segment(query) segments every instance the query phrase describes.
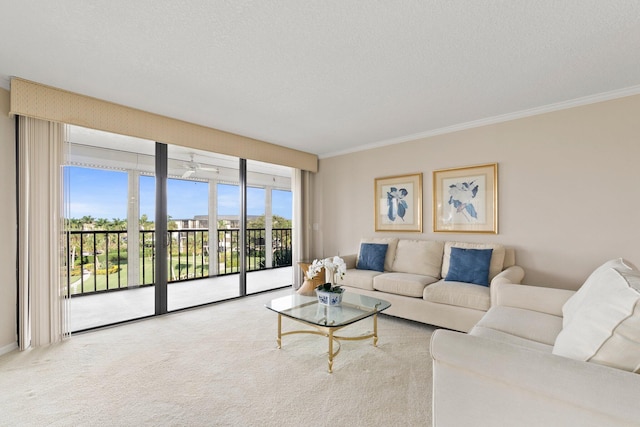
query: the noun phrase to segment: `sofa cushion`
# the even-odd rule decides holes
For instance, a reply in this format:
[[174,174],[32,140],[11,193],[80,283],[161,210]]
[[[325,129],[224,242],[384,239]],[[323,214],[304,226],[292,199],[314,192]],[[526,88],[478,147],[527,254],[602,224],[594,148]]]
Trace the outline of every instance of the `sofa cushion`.
[[423,298],[427,301],[455,306],[468,308],[485,311],[489,309],[490,305],[490,295],[489,288],[467,283],[441,280],[429,285],[424,289]]
[[391,270],[395,272],[418,274],[439,278],[440,276],[444,243],[440,241],[400,239],[397,244],[396,255]]
[[553,346],[524,338],[498,330],[476,325],[468,334],[471,335],[490,340],[512,345],[515,345],[529,349],[551,354]]
[[373,280],[373,285],[374,289],[383,292],[413,297],[422,297],[425,286],[435,282],[439,279],[430,276],[405,273],[386,273],[376,276]]
[[470,334],[474,334],[474,330],[478,329],[492,329],[527,340],[534,341],[550,347],[554,345],[556,338],[562,329],[562,318],[558,316],[525,309],[505,306],[493,306],[488,311],[470,332]]
[[362,243],[360,249],[356,267],[357,269],[366,270],[370,270],[382,272],[384,271],[384,265],[386,253],[388,248],[388,244]]
[[374,290],[373,285],[373,278],[384,273],[379,272],[371,270],[366,270],[348,269],[346,273],[342,279],[338,280],[339,284],[372,291]]
[[576,294],[566,302],[569,319],[555,341],[553,353],[559,355],[583,361],[589,361],[633,372],[640,372],[640,272],[620,259],[611,261],[595,271]]
[[450,266],[445,280],[450,281],[454,281],[470,283],[485,286],[489,286],[488,275],[489,277],[489,268],[493,249],[469,249],[452,247],[450,257]]
[[444,247],[444,252],[443,256],[441,277],[446,277],[448,273],[450,263],[451,249],[452,247],[456,247],[468,249],[493,249],[489,271],[489,282],[504,269],[505,250],[504,246],[497,244],[474,243],[458,242],[445,242]]
[[[387,271],[391,271],[394,260],[396,256],[396,250],[399,238],[375,238],[362,238],[359,244],[366,243],[373,243],[386,244],[388,245],[387,250],[385,257],[384,270]],[[358,255],[357,260],[359,257],[359,251]]]

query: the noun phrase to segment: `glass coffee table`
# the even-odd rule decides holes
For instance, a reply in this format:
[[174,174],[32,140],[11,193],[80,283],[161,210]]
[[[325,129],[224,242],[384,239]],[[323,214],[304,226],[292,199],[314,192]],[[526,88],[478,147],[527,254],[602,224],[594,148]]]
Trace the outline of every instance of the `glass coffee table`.
[[[328,357],[328,372],[332,372],[334,359],[340,351],[340,340],[361,340],[373,338],[373,345],[377,347],[377,315],[392,305],[386,301],[346,291],[343,296],[342,304],[338,306],[327,306],[319,304],[316,297],[299,295],[295,293],[275,299],[265,306],[278,314],[278,329],[277,344],[280,349],[282,345],[282,337],[287,335],[303,333],[314,334],[327,337],[329,346]],[[334,333],[349,325],[373,316],[373,333],[352,337],[339,336]],[[282,332],[282,315],[308,326],[315,328],[315,330],[297,330]],[[338,346],[334,352],[334,342]]]

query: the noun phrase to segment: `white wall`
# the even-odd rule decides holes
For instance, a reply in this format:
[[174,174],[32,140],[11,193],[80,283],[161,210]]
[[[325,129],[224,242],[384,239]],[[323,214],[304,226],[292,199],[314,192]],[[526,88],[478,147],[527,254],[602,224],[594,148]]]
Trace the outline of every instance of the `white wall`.
[[[496,242],[515,247],[517,263],[525,268],[527,284],[576,289],[593,269],[608,259],[622,257],[640,267],[640,95],[618,99],[418,140],[320,160],[319,174],[314,177],[315,209],[314,256],[356,253],[360,237],[398,235],[404,238]],[[432,170],[467,166],[497,162],[499,171],[499,234],[434,233],[432,225]],[[423,233],[374,233],[374,178],[417,172],[423,173]]]
[[16,263],[17,241],[16,221],[15,158],[15,142],[14,119],[9,117],[9,91],[0,88],[0,201],[0,222],[3,228],[3,237],[0,246],[0,354],[11,350],[16,347],[16,331],[17,327],[16,320],[17,297]]

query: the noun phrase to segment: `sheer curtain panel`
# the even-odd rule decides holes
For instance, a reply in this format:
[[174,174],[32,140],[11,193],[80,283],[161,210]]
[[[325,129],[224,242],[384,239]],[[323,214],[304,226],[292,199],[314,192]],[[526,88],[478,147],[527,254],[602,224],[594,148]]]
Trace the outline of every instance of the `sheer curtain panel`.
[[295,169],[293,179],[293,234],[292,238],[294,267],[294,288],[297,289],[301,286],[303,279],[302,274],[302,270],[295,266],[296,261],[309,260],[311,257],[311,239],[312,231],[310,183],[311,173],[300,169]]
[[66,300],[64,291],[67,281],[62,279],[63,250],[64,246],[62,172],[65,141],[65,125],[26,117],[20,117],[18,123],[18,250],[19,346],[21,350],[31,347],[36,347],[61,341],[67,333],[66,324]]

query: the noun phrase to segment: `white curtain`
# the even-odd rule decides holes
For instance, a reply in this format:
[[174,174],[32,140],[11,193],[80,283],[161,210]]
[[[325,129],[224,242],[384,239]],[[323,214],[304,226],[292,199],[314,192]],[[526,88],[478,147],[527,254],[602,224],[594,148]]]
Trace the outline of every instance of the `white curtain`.
[[301,286],[303,279],[302,271],[294,265],[300,261],[309,260],[311,256],[312,219],[310,215],[311,211],[311,201],[310,186],[311,173],[300,169],[295,169],[293,179],[293,218],[292,245],[294,269],[294,288],[297,289]]
[[64,158],[65,125],[26,117],[20,117],[18,135],[18,251],[19,345],[20,349],[45,345],[62,340],[68,333],[66,322],[67,301],[65,297],[66,282],[63,278],[64,249],[63,204],[62,181]]

